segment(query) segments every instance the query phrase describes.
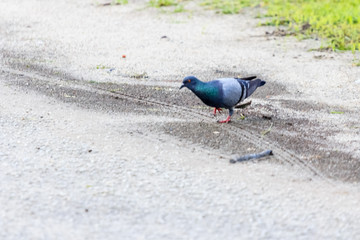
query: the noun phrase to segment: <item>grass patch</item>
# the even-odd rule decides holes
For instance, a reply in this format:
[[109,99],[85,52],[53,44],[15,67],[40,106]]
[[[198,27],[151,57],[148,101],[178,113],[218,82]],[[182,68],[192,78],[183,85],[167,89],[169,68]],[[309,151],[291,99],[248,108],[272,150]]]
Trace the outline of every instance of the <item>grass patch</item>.
[[107,2],[103,3],[96,2],[97,5],[100,6],[106,6],[119,5],[123,5],[128,4],[128,0],[112,0],[111,2]]
[[344,114],[344,112],[340,111],[331,111],[330,114]]
[[128,4],[128,0],[113,0],[113,4],[118,5],[123,5]]
[[180,4],[178,4],[174,10],[174,13],[178,13],[183,12],[185,11],[184,6]]
[[263,2],[259,0],[208,0],[205,0],[201,3],[209,9],[214,9],[224,14],[234,14],[239,13],[242,8],[249,7],[254,7],[259,5]]
[[179,0],[150,0],[149,2],[150,6],[154,7],[158,7],[173,6],[177,5],[179,2]]
[[360,67],[360,59],[354,58],[353,61],[353,66]]
[[323,47],[328,47],[334,50],[350,50],[353,52],[360,50],[360,0],[348,0],[344,1],[338,0],[252,0],[204,0],[202,4],[209,8],[216,9],[225,14],[231,14],[238,13],[243,7],[254,7],[258,6],[266,8],[266,15],[257,17],[269,17],[270,19],[264,24],[276,26],[284,25],[289,27],[289,31],[294,33],[301,38],[319,37],[327,40],[327,45]]
[[104,65],[100,64],[96,66],[96,69],[104,69],[109,68]]
[[[150,6],[153,7],[159,8],[163,7],[174,6],[173,10],[171,12],[174,13],[179,13],[184,12],[186,11],[183,4],[180,3],[187,0],[150,0],[149,3]],[[171,13],[167,11],[166,11],[163,12],[166,13]]]

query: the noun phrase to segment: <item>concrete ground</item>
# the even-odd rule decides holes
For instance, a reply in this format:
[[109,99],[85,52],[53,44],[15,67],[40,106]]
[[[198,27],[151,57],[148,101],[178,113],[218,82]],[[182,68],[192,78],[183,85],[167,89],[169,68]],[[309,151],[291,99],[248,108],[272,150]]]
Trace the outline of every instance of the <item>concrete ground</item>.
[[[196,1],[185,2],[187,11],[174,14],[173,8],[157,9],[149,8],[145,1],[133,1],[123,6],[103,6],[98,2],[87,0],[76,1],[4,0],[0,2],[0,204],[0,238],[5,239],[261,239],[356,239],[360,234],[359,226],[360,134],[359,115],[360,69],[351,65],[352,53],[343,53],[308,51],[321,45],[321,41],[312,40],[300,41],[290,37],[278,37],[272,28],[256,27],[259,20],[254,18],[255,12],[245,12],[235,16],[219,15],[202,9]],[[230,124],[219,125],[206,107],[188,91],[178,89],[184,76],[195,75],[204,81],[226,76],[246,76],[254,74],[268,82],[251,97],[252,103],[247,109],[238,110]],[[261,151],[272,148],[274,156],[254,161],[236,164],[229,164],[230,157]]]

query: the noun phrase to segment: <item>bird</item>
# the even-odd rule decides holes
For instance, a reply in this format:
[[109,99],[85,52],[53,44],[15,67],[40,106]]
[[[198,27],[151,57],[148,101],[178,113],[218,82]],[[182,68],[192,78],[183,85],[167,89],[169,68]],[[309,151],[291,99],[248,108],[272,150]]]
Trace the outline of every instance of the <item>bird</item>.
[[182,84],[179,89],[185,87],[192,91],[203,103],[211,107],[214,107],[214,115],[216,115],[217,110],[220,114],[222,108],[229,109],[229,114],[227,118],[219,123],[229,123],[234,111],[234,106],[250,96],[257,88],[263,86],[266,82],[254,76],[243,78],[221,78],[207,82],[200,81],[199,79],[194,76],[188,76],[183,79]]

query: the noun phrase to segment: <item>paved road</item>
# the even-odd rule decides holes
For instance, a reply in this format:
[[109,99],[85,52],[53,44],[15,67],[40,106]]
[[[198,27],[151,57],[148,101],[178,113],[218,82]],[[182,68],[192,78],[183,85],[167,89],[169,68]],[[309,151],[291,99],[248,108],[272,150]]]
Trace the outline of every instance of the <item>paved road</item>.
[[219,158],[218,152],[213,153],[195,145],[177,140],[165,135],[154,135],[145,128],[147,122],[182,121],[181,119],[162,118],[129,114],[105,113],[81,108],[30,92],[8,87],[4,83],[4,79],[14,77],[1,75],[0,131],[1,185],[1,237],[5,239],[47,239],[56,238],[81,239],[203,239],[264,238],[268,239],[289,238],[331,238],[354,239],[359,235],[359,187],[340,183],[332,185],[307,173],[281,165],[262,162],[233,165],[229,164],[227,159]]
[[[360,193],[358,184],[324,179],[298,166],[290,166],[270,159],[233,165],[228,162],[231,155],[227,148],[209,146],[206,141],[224,133],[209,119],[185,119],[183,114],[162,114],[163,109],[120,100],[112,101],[111,92],[105,94],[95,91],[85,95],[74,81],[89,82],[140,83],[156,91],[164,86],[177,87],[180,77],[190,71],[207,76],[206,69],[221,69],[228,73],[246,65],[249,70],[242,73],[260,72],[275,82],[272,86],[288,86],[279,94],[274,87],[270,100],[265,96],[253,99],[259,108],[265,108],[268,100],[275,102],[276,98],[307,96],[320,102],[330,98],[329,92],[321,90],[324,83],[316,83],[306,80],[290,84],[289,75],[295,80],[305,76],[311,64],[316,66],[325,65],[319,72],[331,71],[349,76],[345,81],[355,81],[357,71],[346,65],[347,55],[341,55],[336,61],[331,59],[332,53],[324,53],[330,59],[319,62],[306,63],[314,54],[301,50],[302,57],[290,48],[294,44],[305,49],[305,43],[281,41],[275,62],[262,64],[261,57],[273,59],[273,51],[266,46],[276,46],[275,40],[244,40],[250,35],[260,34],[264,30],[243,27],[256,23],[248,16],[215,16],[208,12],[201,12],[200,16],[159,14],[158,10],[143,8],[143,1],[137,1],[124,7],[96,7],[89,1],[52,1],[42,2],[32,1],[1,1],[0,6],[1,61],[0,78],[0,209],[0,238],[5,239],[272,239],[356,239],[360,234]],[[357,86],[348,90],[346,85],[342,90],[350,93],[336,103],[346,103],[352,110],[356,102]],[[184,134],[171,135],[156,127],[181,126]],[[247,54],[248,58],[229,51],[239,41],[241,46],[250,45],[242,52]],[[199,137],[198,143],[185,133],[206,125],[206,132],[194,131]],[[298,66],[291,61],[303,62],[304,69],[296,77],[292,71]],[[358,142],[355,137],[348,148],[356,148]],[[288,62],[288,69],[279,70],[283,62]],[[343,116],[332,116],[331,121],[343,120]],[[329,84],[337,84],[336,79],[329,76]],[[57,87],[40,79],[53,80]],[[228,58],[216,58],[226,51]],[[244,23],[229,24],[240,18]],[[236,39],[228,45],[225,40],[230,38]],[[241,25],[245,32],[235,31]],[[148,78],[137,78],[145,72]],[[330,62],[336,67],[325,67]],[[256,51],[256,43],[262,50]],[[318,90],[318,96],[310,95]],[[286,77],[280,78],[281,70]],[[127,59],[120,58],[126,53]]]

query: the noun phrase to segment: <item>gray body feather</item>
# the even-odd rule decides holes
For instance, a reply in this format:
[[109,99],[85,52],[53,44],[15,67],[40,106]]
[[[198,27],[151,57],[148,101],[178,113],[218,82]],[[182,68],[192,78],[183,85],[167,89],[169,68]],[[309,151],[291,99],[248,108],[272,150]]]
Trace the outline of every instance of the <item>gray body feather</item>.
[[222,102],[224,106],[224,108],[230,108],[237,104],[237,103],[241,101],[240,96],[241,98],[241,93],[243,90],[242,86],[239,83],[236,79],[232,78],[221,78],[223,79],[218,79],[218,80],[222,87],[223,96],[222,97]]

